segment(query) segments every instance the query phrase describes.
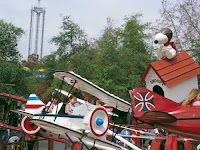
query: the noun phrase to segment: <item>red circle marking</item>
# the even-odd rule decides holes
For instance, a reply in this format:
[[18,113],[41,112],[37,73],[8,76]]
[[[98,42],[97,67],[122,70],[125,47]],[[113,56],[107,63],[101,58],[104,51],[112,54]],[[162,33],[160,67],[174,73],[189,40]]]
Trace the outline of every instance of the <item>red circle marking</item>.
[[27,117],[24,122],[24,128],[29,131],[33,131],[37,129],[39,127],[37,125],[33,124],[33,126],[30,126],[30,119]]
[[115,107],[111,106],[102,106],[105,107],[107,109],[113,109]]
[[64,80],[64,78],[67,76],[61,76],[61,79]]
[[[90,126],[92,133],[96,136],[102,136],[107,132],[109,125],[109,117],[105,109],[101,108],[96,108],[92,113],[92,114],[90,118]],[[106,113],[108,120],[108,124],[107,128],[102,134],[98,134],[93,130],[92,121],[93,115],[94,115],[96,111],[99,111],[97,110],[102,110]]]

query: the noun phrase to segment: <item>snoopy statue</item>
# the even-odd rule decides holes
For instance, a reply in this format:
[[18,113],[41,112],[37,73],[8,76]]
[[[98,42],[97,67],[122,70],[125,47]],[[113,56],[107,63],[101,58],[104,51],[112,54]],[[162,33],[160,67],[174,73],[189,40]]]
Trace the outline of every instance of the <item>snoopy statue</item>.
[[161,46],[157,51],[157,55],[159,59],[167,58],[170,59],[174,58],[176,55],[176,47],[174,43],[175,42],[170,42],[171,38],[172,38],[173,32],[168,28],[165,28],[161,29],[160,33],[159,33],[155,35],[155,39],[154,43],[157,44],[162,44],[165,46]]

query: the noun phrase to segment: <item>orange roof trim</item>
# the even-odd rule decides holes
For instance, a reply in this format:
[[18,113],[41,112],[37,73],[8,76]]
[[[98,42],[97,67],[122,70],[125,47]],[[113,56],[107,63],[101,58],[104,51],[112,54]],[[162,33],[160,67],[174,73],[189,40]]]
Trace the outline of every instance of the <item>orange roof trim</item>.
[[186,51],[181,51],[183,52],[178,53],[176,57],[170,60],[166,59],[168,58],[163,59],[153,62],[150,64],[149,65],[145,71],[140,82],[143,82],[145,79],[148,73],[150,68],[152,68],[161,80],[167,87],[171,87],[176,85],[182,82],[200,74],[200,68],[196,62],[193,59]]

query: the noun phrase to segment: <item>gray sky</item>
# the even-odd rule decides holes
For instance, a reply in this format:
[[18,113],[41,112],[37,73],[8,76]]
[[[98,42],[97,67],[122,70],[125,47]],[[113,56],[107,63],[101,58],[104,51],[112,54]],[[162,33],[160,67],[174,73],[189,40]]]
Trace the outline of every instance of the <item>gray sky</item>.
[[[76,23],[85,31],[89,38],[96,38],[100,36],[102,31],[106,25],[106,18],[110,17],[115,20],[117,27],[124,23],[124,16],[139,13],[143,14],[142,20],[145,22],[151,22],[155,23],[156,19],[158,19],[159,15],[158,11],[161,7],[161,1],[157,0],[42,0],[42,6],[45,6],[46,10],[45,30],[44,35],[44,50],[43,55],[47,55],[56,50],[56,46],[49,43],[51,38],[59,33],[59,28],[61,25],[62,17],[59,15],[70,15],[72,20]],[[11,22],[15,25],[24,29],[25,33],[19,42],[18,49],[25,59],[27,58],[28,52],[29,29],[30,23],[30,12],[31,6],[35,6],[37,1],[35,0],[0,0],[0,7],[1,5],[0,14],[0,19],[3,19],[8,22]]]

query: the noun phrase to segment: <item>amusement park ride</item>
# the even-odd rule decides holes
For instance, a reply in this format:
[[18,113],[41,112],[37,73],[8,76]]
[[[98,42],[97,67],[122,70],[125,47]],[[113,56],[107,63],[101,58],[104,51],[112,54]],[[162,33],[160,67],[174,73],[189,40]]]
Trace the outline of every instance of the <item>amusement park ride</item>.
[[170,100],[144,88],[136,88],[134,89],[129,91],[132,98],[133,110],[133,114],[135,114],[131,117],[134,118],[135,122],[135,128],[138,129],[142,129],[161,128],[169,132],[188,137],[200,140],[200,129],[199,125],[200,121],[200,111],[199,113],[200,106],[183,106],[180,104]]
[[[113,113],[113,109],[114,107],[113,106],[109,106],[106,104],[102,106],[106,109],[106,110],[108,114],[108,115],[112,116],[119,117],[117,114]],[[68,97],[72,96],[71,95],[71,94],[63,90],[55,89],[57,91]],[[77,98],[77,102],[81,104],[89,103],[87,101]],[[91,104],[89,104],[93,106],[95,105]]]
[[[115,134],[109,130],[109,117],[105,107],[100,106],[96,106],[89,103],[85,103],[79,106],[75,107],[72,115],[68,115],[63,112],[63,108],[65,108],[64,103],[60,103],[54,108],[52,113],[43,113],[43,110],[45,107],[44,103],[35,95],[31,94],[27,102],[25,111],[19,110],[13,111],[27,116],[23,118],[21,124],[22,128],[26,133],[30,134],[34,134],[38,132],[42,128],[55,134],[59,134],[70,139],[73,141],[79,141],[83,143],[92,147],[96,147],[102,149],[125,149],[118,145],[106,140],[106,135],[110,135]],[[107,104],[122,111],[129,112],[131,109],[131,105],[130,103],[111,94],[87,80],[72,72],[58,71],[54,73],[54,76],[70,84],[74,87],[86,92],[92,94]],[[139,149],[134,145],[117,135],[116,134],[116,138],[117,138],[131,147],[135,149]],[[35,125],[29,123],[35,123]],[[30,122],[29,121],[30,117]]]
[[[129,91],[131,98],[131,103],[128,102],[108,92],[89,81],[74,73],[75,72],[56,71],[54,74],[55,77],[73,86],[72,87],[88,93],[96,97],[106,104],[106,107],[93,105],[82,101],[83,104],[76,106],[71,116],[64,113],[65,105],[67,99],[62,103],[60,103],[54,108],[52,113],[43,112],[45,105],[35,94],[31,94],[27,102],[25,111],[19,110],[12,110],[15,112],[25,115],[21,122],[22,128],[27,134],[34,134],[40,131],[40,127],[56,135],[60,134],[61,135],[68,138],[72,142],[77,141],[82,143],[86,146],[87,145],[101,149],[125,149],[125,148],[106,140],[106,135],[115,135],[116,138],[134,149],[140,149],[108,129],[110,121],[108,113],[113,116],[117,114],[110,112],[115,109],[125,112],[130,120],[131,125],[135,125],[135,129],[150,129],[161,128],[169,132],[190,138],[200,140],[200,117],[199,106],[182,106],[180,103],[173,101],[150,90],[145,88],[135,88]],[[175,45],[170,42],[172,34],[170,29],[164,28],[160,34],[156,35],[155,43],[164,44],[164,48],[157,51],[159,58],[173,68],[181,63],[177,61],[180,57],[183,63],[182,55],[186,56],[185,51],[177,54]],[[193,70],[196,75],[200,74],[200,67],[192,62],[192,66],[197,67]],[[57,88],[57,91],[67,96],[71,94]],[[185,60],[189,63],[189,57]]]
[[[132,123],[135,124],[136,129],[160,128],[164,129],[169,132],[188,137],[200,140],[200,125],[199,127],[200,119],[200,111],[199,113],[200,106],[183,106],[179,103],[184,99],[178,101],[180,102],[178,103],[156,93],[144,88],[136,88],[129,91],[132,101],[132,109],[133,111],[132,116],[133,120]],[[161,60],[151,63],[144,74],[142,81],[147,75],[150,78],[156,75],[157,79],[161,79],[161,86],[169,91],[170,89],[167,87],[180,87],[177,89],[173,88],[173,91],[170,91],[171,96],[173,94],[177,97],[182,94],[183,96],[187,91],[185,89],[191,85],[192,85],[190,90],[193,88],[198,88],[197,79],[196,75],[200,74],[200,68],[188,54],[184,51],[176,54],[176,48],[173,42],[170,42],[172,35],[172,31],[168,28],[163,28],[160,33],[155,36],[155,44],[164,44],[164,46],[157,50],[157,55]],[[155,75],[151,73],[155,71]],[[186,84],[183,83],[187,80]],[[153,70],[150,72],[150,68]],[[159,89],[162,90],[162,88]]]

